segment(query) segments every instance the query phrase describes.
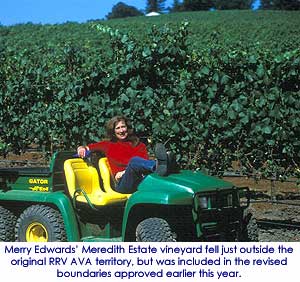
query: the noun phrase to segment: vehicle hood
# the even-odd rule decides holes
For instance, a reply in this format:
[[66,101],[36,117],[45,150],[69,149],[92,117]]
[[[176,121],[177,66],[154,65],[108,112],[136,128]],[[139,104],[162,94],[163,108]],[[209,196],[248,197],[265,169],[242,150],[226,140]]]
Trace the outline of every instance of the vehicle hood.
[[209,176],[200,171],[182,170],[178,173],[171,174],[165,177],[160,176],[155,173],[148,175],[143,181],[140,185],[138,190],[142,192],[146,190],[149,191],[149,188],[153,192],[163,192],[161,191],[170,192],[178,192],[189,193],[193,194],[197,192],[207,192],[212,191],[218,189],[228,189],[234,186],[232,183],[225,181],[216,177]]

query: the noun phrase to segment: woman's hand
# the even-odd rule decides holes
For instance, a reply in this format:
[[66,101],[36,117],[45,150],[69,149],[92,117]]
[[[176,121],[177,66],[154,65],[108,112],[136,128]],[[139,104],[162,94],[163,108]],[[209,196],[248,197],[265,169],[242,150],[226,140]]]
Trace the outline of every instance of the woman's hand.
[[79,157],[84,158],[86,155],[87,148],[84,146],[79,146],[77,149],[77,153]]
[[125,172],[125,170],[123,171],[117,172],[115,176],[116,181],[119,181]]

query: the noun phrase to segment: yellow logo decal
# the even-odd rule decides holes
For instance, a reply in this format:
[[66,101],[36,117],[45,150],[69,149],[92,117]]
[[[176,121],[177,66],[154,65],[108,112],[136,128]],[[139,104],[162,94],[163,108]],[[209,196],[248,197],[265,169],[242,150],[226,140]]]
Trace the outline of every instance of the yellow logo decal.
[[41,179],[37,178],[37,179],[30,178],[29,180],[29,184],[39,184],[43,185],[44,184],[48,185],[48,179]]
[[35,191],[44,192],[48,192],[49,191],[49,187],[37,186],[32,186],[34,187],[29,187],[30,190]]

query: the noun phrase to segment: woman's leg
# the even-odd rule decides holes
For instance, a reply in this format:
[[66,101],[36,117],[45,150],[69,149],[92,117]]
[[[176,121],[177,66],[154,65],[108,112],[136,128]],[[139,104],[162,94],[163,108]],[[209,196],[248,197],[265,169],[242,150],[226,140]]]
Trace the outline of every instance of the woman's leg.
[[155,171],[156,167],[156,161],[154,160],[148,160],[138,157],[133,157],[130,161],[126,169],[124,174],[118,183],[115,190],[120,193],[126,194],[130,194],[135,192],[139,184],[143,179],[145,177],[143,176]]

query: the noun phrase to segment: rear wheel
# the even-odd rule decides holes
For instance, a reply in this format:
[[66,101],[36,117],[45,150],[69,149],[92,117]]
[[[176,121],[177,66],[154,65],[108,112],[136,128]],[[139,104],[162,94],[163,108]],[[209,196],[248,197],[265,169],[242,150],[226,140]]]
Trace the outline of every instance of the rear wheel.
[[136,241],[141,242],[175,242],[177,237],[175,233],[173,232],[172,231],[170,226],[167,221],[161,218],[148,218],[139,223],[136,229]]
[[29,207],[22,213],[17,221],[16,228],[16,241],[27,242],[52,242],[56,241],[61,242],[66,241],[66,234],[62,217],[60,213],[56,210],[48,206],[42,205],[34,205]]
[[0,207],[0,241],[9,242],[10,242],[14,241],[15,237],[15,235],[14,231],[17,219],[17,217],[9,210],[1,206]]

